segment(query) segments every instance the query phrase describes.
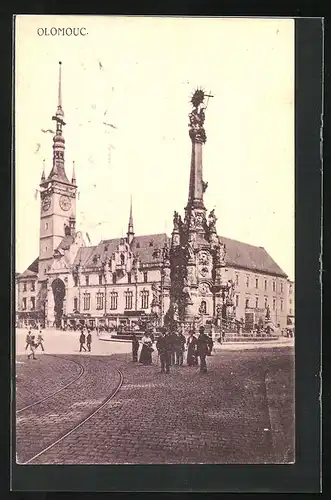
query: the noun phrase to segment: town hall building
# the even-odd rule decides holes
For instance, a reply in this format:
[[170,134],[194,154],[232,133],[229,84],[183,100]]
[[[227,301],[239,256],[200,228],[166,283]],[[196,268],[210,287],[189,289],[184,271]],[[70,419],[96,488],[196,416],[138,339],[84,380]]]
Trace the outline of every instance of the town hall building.
[[249,329],[259,322],[268,320],[284,329],[288,321],[289,290],[293,290],[294,284],[264,249],[217,235],[215,211],[208,212],[204,204],[204,194],[208,185],[203,179],[202,153],[206,138],[204,126],[207,97],[202,90],[196,90],[191,99],[193,109],[189,116],[189,133],[192,143],[189,191],[183,219],[178,212],[174,212],[173,229],[170,238],[164,233],[145,235],[135,235],[132,199],[129,210],[126,237],[105,239],[95,246],[87,246],[83,236],[76,226],[77,183],[74,165],[70,179],[67,174],[65,162],[64,114],[62,106],[60,62],[59,74],[58,107],[52,119],[57,123],[53,141],[53,162],[49,173],[43,170],[40,183],[40,218],[39,255],[25,271],[16,277],[16,319],[18,327],[36,324],[57,328],[82,324],[94,327],[102,326],[131,328],[144,322],[162,325],[175,320],[187,326],[209,322],[219,326],[225,321],[241,320],[244,328]]

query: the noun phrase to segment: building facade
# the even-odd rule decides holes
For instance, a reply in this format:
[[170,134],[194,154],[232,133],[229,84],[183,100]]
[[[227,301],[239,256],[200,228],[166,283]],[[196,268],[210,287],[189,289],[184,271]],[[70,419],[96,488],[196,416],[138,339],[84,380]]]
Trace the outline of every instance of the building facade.
[[175,320],[190,326],[198,320],[202,323],[211,322],[220,325],[223,321],[241,319],[248,328],[268,316],[273,323],[285,327],[294,305],[289,296],[293,293],[294,285],[264,249],[219,236],[216,229],[217,218],[213,209],[208,215],[203,199],[207,184],[203,180],[202,151],[207,138],[204,127],[206,105],[203,91],[197,90],[192,97],[193,110],[190,114],[189,134],[192,142],[189,193],[183,220],[178,213],[174,212],[173,229],[170,239],[166,234],[135,235],[131,200],[126,237],[101,240],[97,246],[87,246],[82,233],[76,229],[77,185],[74,164],[70,181],[67,176],[65,165],[64,113],[62,107],[60,63],[57,113],[52,117],[56,124],[56,131],[53,140],[53,162],[48,177],[43,169],[40,185],[40,235],[39,256],[17,279],[16,316],[19,327],[37,323],[50,327],[60,327],[86,324],[92,327],[104,326],[129,328],[148,322],[160,324]]
[[294,282],[290,280],[288,280],[288,291],[287,318],[287,324],[290,325],[295,325],[295,289]]

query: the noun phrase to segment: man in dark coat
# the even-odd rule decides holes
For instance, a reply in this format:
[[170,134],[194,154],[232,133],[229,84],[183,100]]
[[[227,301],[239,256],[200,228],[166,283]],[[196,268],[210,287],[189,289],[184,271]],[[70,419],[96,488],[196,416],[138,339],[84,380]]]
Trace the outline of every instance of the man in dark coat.
[[132,336],[132,358],[133,362],[138,362],[138,358],[139,342],[137,338],[135,333],[133,333]]
[[83,349],[86,353],[86,349],[84,343],[85,345],[86,338],[84,333],[82,329],[81,334],[79,340],[80,344],[80,348],[79,352],[82,352]]
[[91,352],[92,335],[91,334],[90,330],[88,330],[88,335],[87,333],[86,341],[87,347],[89,352]]
[[170,365],[174,365],[175,363],[175,353],[177,337],[176,333],[177,329],[176,325],[173,325],[170,331],[171,332],[167,334],[168,337],[169,349]]
[[207,356],[209,351],[208,344],[208,339],[204,332],[204,327],[200,327],[199,330],[199,336],[197,340],[197,353],[200,358],[200,372],[205,373],[207,372],[206,360],[206,356]]
[[160,333],[161,333],[157,341],[156,346],[157,349],[160,357],[161,367],[161,373],[170,373],[170,356],[172,348],[170,336],[166,332],[165,328],[162,328]]

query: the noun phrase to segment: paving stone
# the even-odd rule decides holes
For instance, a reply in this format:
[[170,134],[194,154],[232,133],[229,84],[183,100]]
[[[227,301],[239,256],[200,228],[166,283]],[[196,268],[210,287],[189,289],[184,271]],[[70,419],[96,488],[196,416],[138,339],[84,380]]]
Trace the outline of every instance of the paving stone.
[[[130,355],[120,354],[102,359],[96,357],[84,358],[89,376],[69,392],[63,400],[52,403],[32,415],[34,422],[43,422],[45,438],[43,443],[59,434],[59,429],[48,436],[49,428],[60,427],[62,432],[79,419],[91,408],[95,408],[113,386],[115,367],[121,369],[124,375],[124,384],[113,401],[108,404],[80,428],[37,459],[34,463],[96,463],[100,464],[149,463],[270,463],[273,459],[272,439],[264,430],[270,425],[265,386],[265,371],[277,367],[284,370],[292,370],[293,353],[287,347],[239,351],[219,351],[208,359],[208,374],[203,376],[193,367],[173,367],[170,375],[164,376],[158,373],[159,367],[155,366],[143,367],[130,363]],[[27,422],[20,433],[20,456],[30,456],[38,435],[31,432],[32,424]],[[24,441],[24,431],[29,430]]]

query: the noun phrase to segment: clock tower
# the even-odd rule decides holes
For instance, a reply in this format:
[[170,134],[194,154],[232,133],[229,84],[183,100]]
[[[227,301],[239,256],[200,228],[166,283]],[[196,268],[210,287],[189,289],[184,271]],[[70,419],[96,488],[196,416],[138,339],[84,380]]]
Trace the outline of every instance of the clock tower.
[[64,118],[64,113],[62,107],[61,70],[61,61],[59,67],[58,98],[58,104],[55,116],[52,117],[56,124],[56,130],[53,139],[53,153],[52,168],[47,178],[45,175],[45,166],[44,166],[40,184],[40,198],[41,202],[40,211],[40,235],[39,258],[39,282],[45,282],[47,273],[53,261],[53,254],[56,249],[65,236],[70,236],[75,227],[76,211],[76,194],[77,190],[74,167],[71,182],[67,177],[65,169],[65,161],[64,157],[65,149],[65,140],[63,136]]

